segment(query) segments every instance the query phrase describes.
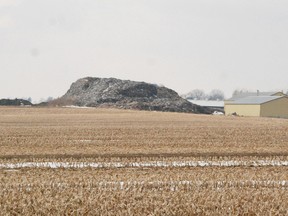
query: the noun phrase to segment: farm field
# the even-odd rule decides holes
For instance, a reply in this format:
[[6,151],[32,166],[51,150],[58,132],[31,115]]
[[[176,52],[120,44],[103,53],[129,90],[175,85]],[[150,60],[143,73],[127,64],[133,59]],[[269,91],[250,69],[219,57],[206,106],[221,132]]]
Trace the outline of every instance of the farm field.
[[56,215],[83,215],[226,215],[288,215],[288,119],[230,117],[187,114],[108,109],[44,108],[26,107],[22,108],[0,107],[0,207],[2,215]]

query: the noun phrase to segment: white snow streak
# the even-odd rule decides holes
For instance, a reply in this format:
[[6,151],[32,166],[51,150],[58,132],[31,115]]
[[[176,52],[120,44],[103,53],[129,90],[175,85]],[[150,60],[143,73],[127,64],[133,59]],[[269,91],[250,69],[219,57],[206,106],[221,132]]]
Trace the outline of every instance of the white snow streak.
[[249,166],[254,167],[277,166],[288,166],[288,161],[268,160],[244,161],[240,161],[231,160],[227,161],[170,161],[172,162],[166,161],[138,162],[33,162],[11,163],[4,163],[0,164],[0,169],[6,169],[29,168],[51,168],[55,169],[60,168],[119,168],[140,167],[147,168],[152,167],[150,168],[157,167],[226,167]]
[[86,109],[90,109],[93,107],[82,106],[68,105],[66,106],[61,106],[64,108],[73,108]]

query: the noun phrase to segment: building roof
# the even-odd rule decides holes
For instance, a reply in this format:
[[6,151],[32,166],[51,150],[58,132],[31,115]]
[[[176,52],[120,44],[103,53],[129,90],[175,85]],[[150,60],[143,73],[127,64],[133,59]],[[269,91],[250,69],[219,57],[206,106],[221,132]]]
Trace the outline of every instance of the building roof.
[[230,101],[226,104],[255,104],[257,105],[272,101],[273,100],[274,100],[285,97],[287,96],[248,96],[248,97],[237,99],[239,100],[231,101]]
[[224,101],[219,101],[203,100],[189,100],[188,98],[188,101],[194,104],[206,107],[222,107],[223,109],[224,105]]
[[239,99],[248,97],[253,96],[272,96],[278,93],[282,93],[283,92],[275,91],[273,92],[243,92],[235,95],[228,99],[229,101],[232,100],[232,101],[237,100]]

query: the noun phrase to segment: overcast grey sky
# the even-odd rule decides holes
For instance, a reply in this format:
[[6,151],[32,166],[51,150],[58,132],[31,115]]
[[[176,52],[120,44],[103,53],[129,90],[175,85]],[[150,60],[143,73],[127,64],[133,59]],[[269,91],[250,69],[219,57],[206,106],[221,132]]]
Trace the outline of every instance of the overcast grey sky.
[[233,90],[239,88],[264,91],[273,90],[288,90],[288,0],[122,0],[0,0],[0,98],[31,97],[35,100],[42,98],[62,96],[68,89],[71,83],[84,76],[105,77],[113,77],[162,84],[175,90],[179,93],[186,93],[195,88],[200,88],[208,92],[214,88],[222,89],[227,97],[231,96]]

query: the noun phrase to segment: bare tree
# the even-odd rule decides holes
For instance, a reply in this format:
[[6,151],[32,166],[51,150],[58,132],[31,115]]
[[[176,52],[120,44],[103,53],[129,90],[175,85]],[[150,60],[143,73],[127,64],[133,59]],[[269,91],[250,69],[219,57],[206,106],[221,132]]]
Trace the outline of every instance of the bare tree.
[[208,100],[224,100],[225,96],[224,98],[224,92],[221,90],[217,89],[213,89],[210,93],[208,97]]
[[49,102],[53,100],[54,98],[50,96],[46,99],[46,102]]
[[202,100],[206,99],[206,95],[204,91],[200,89],[195,89],[193,90],[187,94],[186,94],[185,98],[187,99],[196,100]]
[[232,96],[234,97],[238,95],[240,95],[244,93],[247,93],[250,92],[246,89],[236,89],[235,91],[234,89]]

